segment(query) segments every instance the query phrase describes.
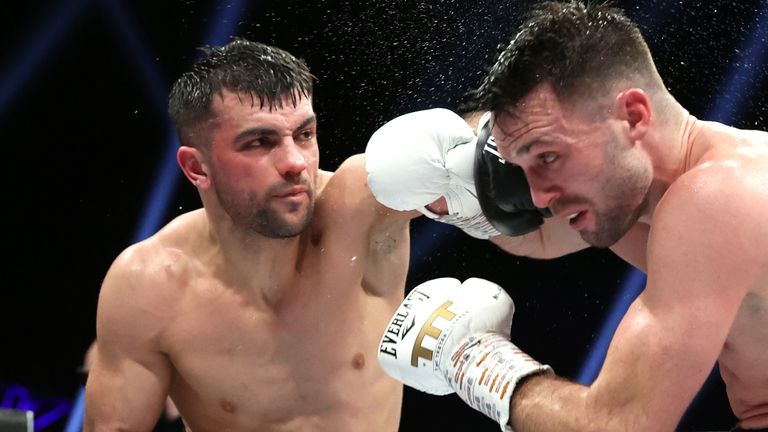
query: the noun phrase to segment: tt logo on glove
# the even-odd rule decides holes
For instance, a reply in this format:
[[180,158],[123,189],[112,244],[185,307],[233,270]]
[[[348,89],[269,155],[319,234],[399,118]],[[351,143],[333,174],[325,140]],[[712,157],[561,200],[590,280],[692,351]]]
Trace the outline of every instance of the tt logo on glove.
[[456,315],[447,309],[454,303],[451,301],[445,301],[439,308],[434,311],[422,327],[414,343],[414,350],[412,351],[411,364],[414,367],[418,367],[418,358],[422,358],[426,360],[431,361],[433,357],[433,351],[424,347],[422,343],[425,335],[428,335],[436,340],[438,340],[442,332],[442,330],[433,326],[433,323],[439,316],[450,322]]
[[[435,320],[440,317],[449,322],[457,315],[447,309],[454,303],[449,300],[440,305],[429,317],[421,328],[414,342],[411,358],[411,365],[418,368],[418,359],[421,358],[430,361],[433,359],[433,350],[423,346],[423,339],[427,334],[436,341],[440,338],[443,330],[433,325]],[[387,354],[397,358],[397,351],[396,346],[399,341],[403,340],[414,326],[414,317],[406,310],[399,310],[392,319],[389,326],[386,331],[380,345],[380,353]],[[410,309],[410,304],[409,306],[403,309]]]

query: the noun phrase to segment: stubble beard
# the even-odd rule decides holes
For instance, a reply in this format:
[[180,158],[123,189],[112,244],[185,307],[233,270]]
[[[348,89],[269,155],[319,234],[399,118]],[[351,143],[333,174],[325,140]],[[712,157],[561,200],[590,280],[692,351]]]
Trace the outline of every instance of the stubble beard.
[[[272,200],[273,193],[280,188],[274,186],[264,194],[267,198],[260,197],[254,193],[248,195],[247,199],[243,200],[238,199],[223,191],[216,189],[216,193],[220,204],[232,221],[233,225],[251,234],[257,234],[266,238],[282,239],[294,237],[304,232],[311,223],[314,205],[314,189],[309,187],[307,192],[309,199],[305,209],[300,205],[288,210],[279,210],[270,204]],[[287,213],[296,213],[305,212],[300,218],[290,217]]]
[[628,205],[623,205],[619,206],[614,206],[605,210],[593,210],[596,222],[596,229],[593,231],[584,231],[580,232],[582,239],[591,246],[603,248],[612,246],[616,243],[628,232],[638,219],[641,211],[639,206],[635,207]]
[[[250,219],[249,230],[265,237],[272,238],[281,239],[294,237],[304,232],[311,223],[313,212],[313,205],[314,201],[311,196],[303,217],[298,222],[292,222],[274,208],[268,205],[262,205]],[[295,211],[302,211],[298,209]]]
[[592,207],[596,222],[596,230],[580,232],[582,239],[593,247],[610,247],[619,241],[634,225],[642,214],[650,186],[652,175],[648,168],[628,158],[629,154],[619,154],[618,151],[609,147],[606,165],[612,168],[603,181],[602,202],[614,204],[604,209],[599,209],[594,204]]

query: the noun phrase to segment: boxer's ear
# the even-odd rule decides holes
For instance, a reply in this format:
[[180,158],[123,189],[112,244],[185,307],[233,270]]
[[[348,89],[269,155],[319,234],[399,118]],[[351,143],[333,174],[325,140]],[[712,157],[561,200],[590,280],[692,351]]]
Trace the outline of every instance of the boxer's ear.
[[614,103],[614,112],[617,119],[627,122],[629,137],[631,141],[641,140],[647,133],[652,114],[652,109],[649,97],[642,89],[636,88],[630,88],[618,94]]
[[202,153],[199,149],[188,146],[181,146],[177,152],[177,160],[183,172],[193,185],[199,188],[205,189],[209,187],[211,183],[206,163]]

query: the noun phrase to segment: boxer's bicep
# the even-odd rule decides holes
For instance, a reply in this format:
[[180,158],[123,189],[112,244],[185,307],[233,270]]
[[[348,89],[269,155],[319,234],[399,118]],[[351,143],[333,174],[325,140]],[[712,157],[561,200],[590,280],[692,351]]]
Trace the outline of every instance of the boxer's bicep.
[[328,186],[331,190],[325,195],[336,202],[331,207],[343,209],[344,227],[346,232],[364,236],[374,250],[388,250],[392,244],[397,244],[408,240],[409,220],[422,214],[417,211],[399,211],[388,208],[382,204],[375,198],[367,184],[367,175],[365,170],[363,153],[351,157],[344,161],[336,172]]
[[171,376],[171,366],[166,356],[157,349],[155,338],[157,334],[152,323],[152,318],[140,313],[134,306],[138,299],[125,296],[136,290],[129,286],[147,278],[136,277],[136,271],[127,270],[129,263],[121,263],[119,258],[105,279],[99,299],[97,318],[97,343],[95,359],[89,373],[86,389],[85,430],[90,431],[113,430],[152,430],[162,412]]
[[111,358],[109,354],[98,353],[96,361],[89,374],[86,390],[85,431],[118,430],[152,431],[164,408],[170,374],[161,367],[156,367],[153,362],[139,361],[130,357]]
[[323,191],[323,209],[331,208],[333,220],[328,222],[328,226],[332,226],[337,235],[334,239],[348,245],[361,245],[365,248],[364,271],[362,284],[365,291],[379,297],[386,297],[392,302],[401,300],[403,295],[409,256],[409,220],[421,214],[417,212],[401,212],[387,208],[376,200],[367,184],[367,176],[364,163],[364,155],[358,154],[346,159],[335,172]]

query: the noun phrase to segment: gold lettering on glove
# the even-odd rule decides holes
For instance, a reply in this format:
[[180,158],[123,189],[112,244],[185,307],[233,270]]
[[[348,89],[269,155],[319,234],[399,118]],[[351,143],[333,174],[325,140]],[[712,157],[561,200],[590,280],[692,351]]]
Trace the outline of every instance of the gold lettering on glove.
[[436,309],[422,327],[419,332],[414,344],[414,349],[412,353],[411,364],[414,367],[418,367],[418,358],[423,358],[431,361],[433,357],[433,351],[423,347],[422,344],[425,334],[437,340],[443,331],[433,326],[433,323],[439,316],[449,321],[453,319],[456,315],[456,314],[446,309],[454,303],[451,301],[447,301]]

